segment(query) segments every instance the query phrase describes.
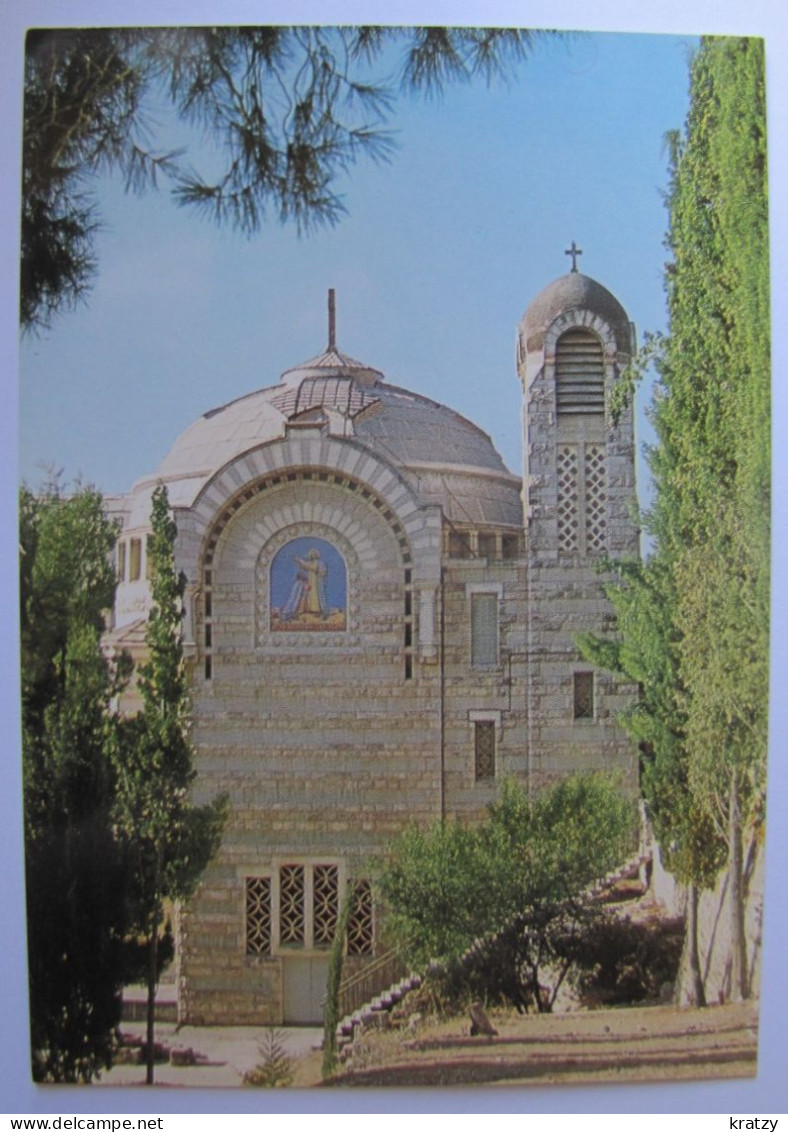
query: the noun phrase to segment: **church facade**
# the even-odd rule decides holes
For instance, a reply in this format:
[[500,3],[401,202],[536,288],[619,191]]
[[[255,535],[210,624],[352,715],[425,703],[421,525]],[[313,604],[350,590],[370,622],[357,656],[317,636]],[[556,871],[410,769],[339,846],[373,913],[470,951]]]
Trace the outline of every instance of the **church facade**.
[[578,769],[618,769],[634,790],[637,765],[629,742],[614,720],[635,690],[581,660],[574,641],[580,631],[610,629],[614,619],[597,570],[601,557],[636,557],[634,431],[631,407],[612,420],[609,395],[634,349],[634,329],[619,302],[602,285],[574,270],[546,287],[528,308],[517,332],[517,367],[522,387],[524,467],[522,479],[508,470],[485,433],[446,406],[386,382],[380,372],[338,351],[331,295],[327,351],[283,374],[278,382],[205,414],[179,438],[157,471],[112,504],[123,525],[118,547],[119,586],[109,648],[140,654],[149,600],[145,566],[151,492],[166,483],[178,526],[177,563],[188,579],[184,640],[191,685],[197,801],[227,793],[230,811],[220,850],[177,926],[180,1021],[211,1024],[319,1022],[330,946],[343,893],[353,892],[346,971],[362,967],[381,951],[369,864],[408,823],[481,816],[503,778],[513,777],[531,789]]

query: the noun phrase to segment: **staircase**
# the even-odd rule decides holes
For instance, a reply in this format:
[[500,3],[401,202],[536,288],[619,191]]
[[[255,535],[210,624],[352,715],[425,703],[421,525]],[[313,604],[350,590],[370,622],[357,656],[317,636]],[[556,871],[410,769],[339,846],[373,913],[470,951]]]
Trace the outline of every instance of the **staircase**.
[[357,1027],[380,1024],[382,1017],[404,998],[407,993],[421,985],[421,976],[407,972],[398,950],[392,949],[343,982],[339,989],[339,1014],[342,1020],[337,1027],[337,1045],[341,1048],[351,1042]]
[[[381,1024],[383,1017],[412,990],[418,988],[423,982],[422,976],[414,973],[404,974],[405,967],[398,951],[392,949],[340,985],[339,994],[339,1014],[342,1020],[337,1027],[337,1045],[339,1050],[352,1043],[357,1028]],[[651,861],[651,853],[638,853],[586,891],[592,899],[598,899],[622,880],[637,877]],[[459,960],[460,964],[470,962],[493,936],[474,941]],[[439,971],[444,964],[436,963],[430,965],[430,971]]]

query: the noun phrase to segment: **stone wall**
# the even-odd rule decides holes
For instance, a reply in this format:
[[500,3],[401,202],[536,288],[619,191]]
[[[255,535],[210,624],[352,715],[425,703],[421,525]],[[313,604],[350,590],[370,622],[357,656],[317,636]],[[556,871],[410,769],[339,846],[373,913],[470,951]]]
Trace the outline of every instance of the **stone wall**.
[[[599,566],[604,557],[637,557],[639,536],[635,524],[634,429],[632,408],[626,408],[615,422],[608,407],[622,364],[629,358],[630,332],[626,323],[626,341],[617,340],[618,329],[590,311],[568,310],[561,314],[520,356],[520,374],[523,385],[524,479],[527,560],[526,645],[529,667],[528,736],[531,782],[535,787],[561,774],[590,769],[619,769],[633,794],[637,789],[636,762],[630,741],[615,721],[638,689],[583,661],[575,640],[583,632],[608,634],[615,630],[615,614],[605,592]],[[556,391],[556,350],[561,334],[579,327],[597,336],[602,349],[599,379],[604,389],[605,411],[558,413]],[[576,674],[590,674],[593,691],[593,709],[584,715],[575,702]]]

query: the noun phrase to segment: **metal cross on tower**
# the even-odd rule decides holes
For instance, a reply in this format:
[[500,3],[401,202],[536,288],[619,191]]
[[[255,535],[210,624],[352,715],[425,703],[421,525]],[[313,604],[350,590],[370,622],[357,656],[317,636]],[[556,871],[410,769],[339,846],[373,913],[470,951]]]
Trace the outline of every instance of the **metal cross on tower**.
[[565,250],[564,254],[572,256],[572,264],[571,273],[578,273],[577,262],[577,256],[582,255],[583,254],[582,250],[576,247],[574,240],[573,239],[570,249]]

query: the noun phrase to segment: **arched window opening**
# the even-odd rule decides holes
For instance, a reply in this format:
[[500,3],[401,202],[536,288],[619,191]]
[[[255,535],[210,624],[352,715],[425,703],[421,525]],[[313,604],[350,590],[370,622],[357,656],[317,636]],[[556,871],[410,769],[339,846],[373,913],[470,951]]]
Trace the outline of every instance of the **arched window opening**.
[[557,343],[556,358],[556,409],[559,416],[573,414],[604,414],[604,364],[602,344],[596,335],[584,328],[574,328],[563,334]]

